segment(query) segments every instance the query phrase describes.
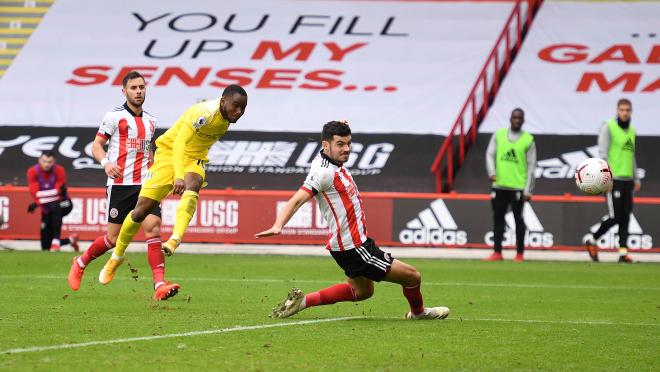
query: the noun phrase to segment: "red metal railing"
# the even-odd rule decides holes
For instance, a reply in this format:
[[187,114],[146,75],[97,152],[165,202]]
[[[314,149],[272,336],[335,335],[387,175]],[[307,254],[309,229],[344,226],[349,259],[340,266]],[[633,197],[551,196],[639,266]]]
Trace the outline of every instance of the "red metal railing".
[[[509,69],[513,56],[519,51],[523,35],[529,28],[533,19],[543,0],[517,0],[507,21],[473,86],[452,127],[436,156],[430,171],[435,174],[436,182],[436,192],[449,192],[453,187],[455,170],[464,162],[467,148],[476,141],[478,125],[485,116],[488,110],[490,102],[498,91],[500,81]],[[453,159],[457,154],[458,160]],[[466,132],[466,120],[468,128]],[[523,24],[523,15],[525,19]]]

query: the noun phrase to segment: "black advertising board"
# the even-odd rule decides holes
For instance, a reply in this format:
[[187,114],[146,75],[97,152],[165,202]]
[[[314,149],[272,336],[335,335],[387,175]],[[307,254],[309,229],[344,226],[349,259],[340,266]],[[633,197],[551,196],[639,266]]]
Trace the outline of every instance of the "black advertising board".
[[[206,167],[209,188],[222,189],[295,190],[301,185],[308,171],[312,159],[320,149],[320,133],[289,133],[230,131],[222,140],[213,145],[209,153],[209,162]],[[434,178],[428,169],[444,137],[433,135],[384,134],[366,134],[354,133],[353,138],[352,154],[347,164],[362,191],[430,192],[434,190]],[[0,131],[0,161],[3,165],[0,181],[5,184],[14,183],[25,186],[26,169],[34,163],[43,150],[54,150],[59,162],[67,170],[69,186],[104,186],[105,178],[100,166],[91,156],[91,144],[97,132],[92,128],[10,127],[3,127]]]
[[[583,160],[590,157],[598,157],[597,135],[590,136],[548,135],[534,135],[537,152],[536,181],[534,194],[549,195],[559,195],[567,193],[580,194],[579,190],[575,187],[574,176],[577,165]],[[491,136],[491,133],[482,133],[478,135],[476,144],[469,149],[465,162],[458,172],[455,183],[455,190],[462,193],[484,193],[489,192],[490,184],[486,172],[485,159],[486,149]],[[660,137],[652,136],[636,136],[636,158],[638,167],[642,177],[642,189],[638,196],[660,196],[660,168],[655,149],[660,149]]]
[[[454,245],[478,247],[492,246],[493,228],[492,210],[490,200],[486,198],[475,198],[467,199],[459,197],[444,199],[395,199],[393,207],[392,241],[404,244],[431,246],[450,246]],[[562,246],[581,246],[586,235],[596,231],[601,220],[607,217],[607,209],[605,202],[533,201],[524,205],[523,216],[527,228],[526,239],[526,246],[539,249],[550,249]],[[656,222],[658,213],[658,204],[645,204],[637,203],[632,214],[629,225],[629,247],[636,249],[653,249],[654,239],[660,238],[660,228]],[[515,244],[515,223],[510,210],[505,217],[506,225],[503,245],[511,245]],[[618,246],[618,229],[615,225],[598,242],[601,248],[614,248]]]

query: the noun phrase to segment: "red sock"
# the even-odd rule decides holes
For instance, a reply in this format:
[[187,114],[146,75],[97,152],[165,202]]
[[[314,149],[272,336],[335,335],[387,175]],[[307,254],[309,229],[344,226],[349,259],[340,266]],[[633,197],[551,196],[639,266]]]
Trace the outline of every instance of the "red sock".
[[410,305],[411,312],[416,315],[420,314],[424,311],[423,300],[420,288],[421,288],[421,284],[414,287],[408,287],[402,286],[404,295],[407,299]]
[[110,249],[114,247],[114,245],[111,245],[105,234],[96,238],[92,244],[83,254],[80,258],[80,261],[86,266],[93,260],[101,256]]
[[148,261],[150,265],[152,270],[153,280],[154,284],[156,284],[164,282],[165,268],[165,262],[164,255],[161,249],[162,243],[160,237],[153,237],[146,240],[148,248]]
[[318,306],[319,305],[333,304],[337,302],[352,301],[357,301],[357,297],[353,288],[347,283],[341,283],[318,291],[307,294],[305,299],[306,307]]

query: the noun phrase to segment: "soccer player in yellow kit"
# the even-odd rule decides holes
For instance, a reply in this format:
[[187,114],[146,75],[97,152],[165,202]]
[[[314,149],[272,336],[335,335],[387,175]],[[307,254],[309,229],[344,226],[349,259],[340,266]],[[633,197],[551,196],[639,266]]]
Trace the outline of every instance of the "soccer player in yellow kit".
[[224,135],[231,124],[237,122],[244,113],[247,103],[247,94],[243,88],[237,85],[230,85],[224,89],[221,98],[196,104],[185,111],[175,124],[156,140],[157,149],[154,162],[149,171],[146,182],[142,186],[136,206],[123,222],[117,240],[114,252],[99,274],[99,280],[103,285],[113,280],[117,268],[124,262],[124,253],[149,211],[170,193],[182,196],[176,212],[176,219],[172,235],[161,247],[166,256],[171,256],[179,245],[194,213],[201,188],[206,185],[204,166],[208,160],[207,156],[210,147]]

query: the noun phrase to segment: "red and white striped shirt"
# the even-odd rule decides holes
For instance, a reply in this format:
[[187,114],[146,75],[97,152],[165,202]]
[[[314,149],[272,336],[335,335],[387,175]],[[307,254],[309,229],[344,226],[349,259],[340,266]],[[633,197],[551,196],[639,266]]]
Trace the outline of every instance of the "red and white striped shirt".
[[367,234],[366,220],[362,200],[356,185],[349,171],[342,166],[337,165],[322,152],[316,156],[312,162],[310,171],[301,189],[309,193],[317,199],[321,211],[329,227],[329,240],[325,248],[334,251],[342,251],[356,248],[362,245],[367,239]]
[[142,185],[152,161],[151,143],[156,129],[156,118],[145,111],[139,116],[135,115],[125,103],[125,104],[106,114],[96,135],[110,140],[108,144],[107,159],[123,168],[122,176],[114,179],[108,178],[107,185]]

